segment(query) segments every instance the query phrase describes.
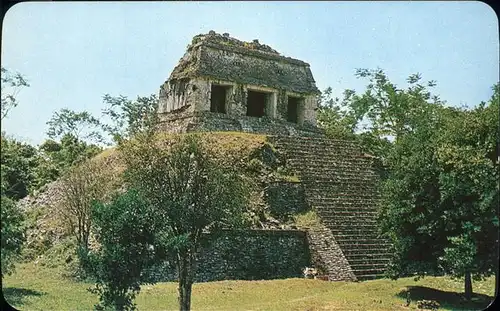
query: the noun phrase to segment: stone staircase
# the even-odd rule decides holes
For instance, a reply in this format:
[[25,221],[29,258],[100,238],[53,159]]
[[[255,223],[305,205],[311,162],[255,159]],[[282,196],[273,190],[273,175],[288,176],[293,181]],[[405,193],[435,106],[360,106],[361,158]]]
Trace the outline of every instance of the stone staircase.
[[311,262],[314,263],[315,267],[323,270],[321,274],[327,276],[329,281],[356,281],[357,279],[352,270],[339,245],[336,241],[331,231],[326,226],[322,225],[317,228],[310,228],[307,232],[307,237],[311,258]]
[[389,243],[378,236],[376,217],[376,206],[379,195],[376,190],[377,177],[371,167],[371,158],[364,155],[355,142],[332,140],[320,137],[308,137],[274,136],[269,139],[279,151],[284,153],[286,160],[286,164],[298,174],[304,186],[307,203],[316,210],[324,225],[329,229],[348,262],[357,280],[364,280],[382,277],[389,260]]

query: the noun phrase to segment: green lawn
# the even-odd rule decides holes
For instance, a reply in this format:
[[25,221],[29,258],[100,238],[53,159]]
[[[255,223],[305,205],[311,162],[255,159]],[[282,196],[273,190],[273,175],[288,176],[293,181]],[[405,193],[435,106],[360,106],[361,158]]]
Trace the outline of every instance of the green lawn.
[[[417,310],[416,300],[430,299],[439,301],[443,310],[483,310],[492,299],[494,288],[494,278],[489,278],[485,281],[473,283],[475,295],[472,302],[466,304],[457,293],[462,293],[463,283],[446,277],[427,277],[418,281],[406,278],[395,281],[385,279],[361,282],[329,282],[316,280],[294,279],[263,281],[225,281],[195,284],[193,289],[192,310],[348,310]],[[85,290],[92,284],[75,282],[60,277],[60,270],[45,268],[29,263],[17,266],[16,273],[3,279],[3,293],[7,301],[20,310],[91,310],[98,297]],[[136,300],[139,310],[177,310],[177,300],[176,283],[160,283],[153,286],[144,286]],[[406,293],[410,289],[413,302],[406,308]]]

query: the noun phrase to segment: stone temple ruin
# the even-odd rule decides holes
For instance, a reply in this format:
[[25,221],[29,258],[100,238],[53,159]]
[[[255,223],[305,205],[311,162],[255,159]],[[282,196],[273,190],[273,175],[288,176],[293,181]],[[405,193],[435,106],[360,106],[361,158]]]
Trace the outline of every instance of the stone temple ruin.
[[306,132],[316,131],[315,111],[319,92],[317,88],[308,64],[299,60],[283,56],[268,46],[261,44],[256,39],[252,42],[245,42],[232,38],[227,34],[221,35],[212,32],[208,34],[195,36],[184,55],[171,74],[169,79],[161,86],[159,110],[164,130],[171,132],[204,131],[219,130],[254,132],[269,134],[295,135]]
[[[320,226],[303,230],[251,230],[246,234],[229,234],[212,247],[199,263],[198,281],[229,279],[246,279],[300,277],[305,266],[316,266],[328,280],[364,280],[382,276],[389,261],[389,243],[377,235],[376,212],[378,196],[376,189],[377,177],[370,156],[365,155],[355,142],[327,139],[316,126],[317,88],[308,64],[302,61],[284,56],[268,46],[257,41],[246,42],[212,32],[194,37],[185,54],[161,88],[159,112],[163,131],[174,133],[198,131],[237,131],[263,134],[284,157],[285,165],[298,175],[299,180],[269,182],[262,187],[269,210],[277,210],[285,214],[313,209],[321,220]],[[174,279],[174,274],[159,276],[163,279]]]

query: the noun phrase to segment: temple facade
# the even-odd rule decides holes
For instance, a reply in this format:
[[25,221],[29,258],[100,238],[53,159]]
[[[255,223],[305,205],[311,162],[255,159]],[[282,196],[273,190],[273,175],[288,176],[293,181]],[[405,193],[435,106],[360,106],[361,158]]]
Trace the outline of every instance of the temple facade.
[[231,37],[226,33],[221,35],[212,31],[194,37],[185,54],[174,69],[169,78],[160,88],[159,99],[159,112],[163,130],[175,133],[194,131],[235,131],[254,132],[266,134],[297,135],[306,135],[321,132],[316,126],[317,97],[320,93],[316,86],[308,63],[282,55],[267,45],[261,44],[256,40],[245,42]]

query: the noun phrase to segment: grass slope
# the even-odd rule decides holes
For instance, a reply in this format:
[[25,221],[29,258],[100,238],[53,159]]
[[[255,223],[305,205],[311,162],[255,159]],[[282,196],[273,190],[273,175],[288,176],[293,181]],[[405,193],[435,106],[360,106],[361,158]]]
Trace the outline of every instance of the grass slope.
[[[462,282],[445,277],[427,277],[418,281],[406,277],[395,281],[384,279],[357,283],[351,282],[328,282],[316,280],[294,279],[263,281],[225,281],[195,284],[193,288],[192,310],[351,310],[417,310],[416,300],[427,299],[437,300],[441,305],[441,310],[483,310],[493,298],[494,279],[490,278],[481,282],[474,282],[474,290],[476,294],[472,302],[466,304],[457,293],[462,293]],[[86,291],[93,284],[87,283],[78,283],[68,279],[61,278],[59,270],[28,264],[18,265],[16,273],[3,279],[3,293],[6,300],[19,310],[91,310],[97,301],[97,297]],[[143,286],[136,300],[139,310],[177,310],[177,283],[160,283],[155,285]],[[413,299],[409,307],[405,307],[406,293],[409,289]]]

